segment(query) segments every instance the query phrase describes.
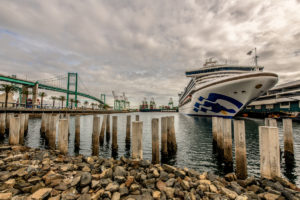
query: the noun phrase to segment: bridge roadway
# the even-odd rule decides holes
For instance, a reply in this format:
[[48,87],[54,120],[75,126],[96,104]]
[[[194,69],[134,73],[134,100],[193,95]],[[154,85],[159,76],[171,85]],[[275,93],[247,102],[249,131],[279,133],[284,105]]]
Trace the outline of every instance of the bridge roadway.
[[[75,91],[73,91],[65,89],[52,86],[36,82],[15,78],[3,75],[4,74],[0,74],[0,81],[10,82],[16,84],[24,85],[25,86],[32,87],[32,88],[38,85],[38,88],[52,91],[64,93],[72,95],[75,95]],[[90,99],[94,100],[102,104],[106,104],[103,101],[96,97],[81,92],[77,92],[77,95]]]
[[128,113],[132,111],[121,111],[111,110],[85,109],[65,109],[67,108],[61,109],[49,109],[31,108],[21,108],[10,107],[6,108],[0,108],[0,113],[28,113],[32,114],[49,113],[61,113],[80,114],[111,114],[124,113]]

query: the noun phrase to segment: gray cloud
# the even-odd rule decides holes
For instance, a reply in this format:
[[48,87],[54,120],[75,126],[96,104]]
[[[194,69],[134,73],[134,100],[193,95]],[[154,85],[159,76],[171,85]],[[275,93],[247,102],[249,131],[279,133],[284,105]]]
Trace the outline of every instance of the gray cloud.
[[101,93],[107,93],[110,97],[108,102],[112,103],[111,89],[119,93],[126,92],[133,105],[138,105],[144,97],[155,97],[158,104],[166,104],[171,96],[177,102],[177,93],[184,88],[188,80],[184,75],[185,70],[200,67],[205,59],[210,56],[214,56],[221,60],[229,60],[249,65],[253,62],[245,53],[256,46],[260,56],[259,64],[264,65],[266,71],[274,71],[279,73],[281,83],[290,80],[289,72],[300,72],[299,63],[299,58],[296,54],[299,50],[300,41],[298,25],[300,21],[298,11],[300,7],[299,2],[294,0],[263,1],[235,1],[231,2],[223,0],[153,1],[101,0],[74,1],[68,0],[37,1],[31,0],[24,1],[2,0],[0,6],[0,65],[1,73],[12,74],[29,77],[33,79],[43,79],[70,72],[78,72],[90,92],[97,96]]

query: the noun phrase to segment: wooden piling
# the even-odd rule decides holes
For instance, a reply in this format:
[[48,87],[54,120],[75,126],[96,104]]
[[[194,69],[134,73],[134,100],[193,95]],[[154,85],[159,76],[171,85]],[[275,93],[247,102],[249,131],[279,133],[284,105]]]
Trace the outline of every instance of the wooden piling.
[[112,149],[113,151],[117,151],[118,150],[117,137],[117,118],[118,120],[117,116],[113,116],[112,119]]
[[247,178],[247,165],[246,148],[245,129],[245,125],[244,120],[234,120],[234,133],[235,149],[236,169],[236,175],[238,179],[243,179],[243,180]]
[[162,117],[161,120],[161,152],[162,156],[167,156],[168,154],[167,139],[168,130],[167,129],[167,117]]
[[58,141],[59,141],[58,144],[59,145],[58,147],[59,151],[63,154],[67,154],[68,152],[68,120],[66,119],[61,119],[59,120]]
[[139,115],[136,115],[136,121],[139,121]]
[[80,115],[76,115],[75,118],[75,148],[79,149],[80,147]]
[[277,123],[276,119],[270,118],[265,118],[265,126],[276,127],[277,127]]
[[51,114],[46,114],[45,117],[45,133],[44,134],[46,142],[48,141],[49,130],[49,126],[50,122],[49,124],[50,120]]
[[25,123],[24,130],[24,134],[27,134],[28,130],[29,118],[29,114],[25,114]]
[[223,157],[224,153],[223,142],[223,118],[221,117],[216,118],[218,119],[217,122],[217,147],[218,155],[221,157]]
[[126,136],[125,140],[126,144],[129,144],[130,143],[130,139],[131,127],[131,117],[129,114],[126,119]]
[[111,130],[110,129],[110,116],[108,113],[106,121],[106,140],[109,141],[110,139]]
[[7,131],[9,131],[10,125],[10,119],[15,115],[11,113],[6,113],[6,127]]
[[56,115],[52,115],[50,118],[49,127],[49,145],[50,149],[55,150],[56,148],[56,127],[57,117]]
[[103,145],[104,141],[104,134],[106,126],[107,116],[108,115],[104,115],[103,118],[102,123],[101,130],[99,138],[100,145]]
[[167,142],[168,154],[172,154],[176,152],[177,150],[176,138],[175,134],[174,117],[175,116],[170,116],[168,117],[167,118]]
[[218,126],[218,118],[216,117],[212,117],[212,128],[213,142],[213,146],[216,147],[217,141]]
[[260,156],[260,165],[261,177],[264,178],[271,179],[276,177],[280,177],[280,161],[279,144],[278,129],[277,127],[273,127],[259,126],[259,134]]
[[26,118],[25,114],[21,114],[19,115],[20,119],[20,125],[19,140],[19,144],[23,145],[24,144],[24,140],[25,126]]
[[224,158],[224,162],[226,166],[231,167],[233,166],[232,147],[232,132],[231,123],[231,119],[225,118],[223,120],[223,138]]
[[45,113],[42,113],[41,120],[41,126],[40,131],[41,133],[45,133],[46,129],[45,125],[46,115]]
[[143,159],[142,141],[143,122],[139,121],[134,121],[136,122],[132,122],[132,143],[131,141],[132,147],[132,159],[140,160]]
[[94,156],[98,156],[99,154],[99,142],[100,126],[100,117],[99,117],[95,115],[94,114],[93,121],[93,125],[92,142],[92,155]]
[[155,118],[156,119],[152,119],[152,163],[154,164],[158,164],[159,162],[159,132],[158,134],[159,130],[159,119]]
[[20,117],[10,116],[9,118],[10,120],[9,125],[10,123],[9,132],[9,144],[12,145],[18,145],[19,143],[20,124]]
[[0,135],[2,138],[5,134],[6,122],[6,114],[5,113],[1,113],[0,116]]
[[284,151],[285,157],[289,157],[290,158],[294,157],[294,148],[293,141],[294,141],[293,137],[292,120],[293,119],[291,119],[285,118],[287,119],[283,119],[283,125],[284,143]]

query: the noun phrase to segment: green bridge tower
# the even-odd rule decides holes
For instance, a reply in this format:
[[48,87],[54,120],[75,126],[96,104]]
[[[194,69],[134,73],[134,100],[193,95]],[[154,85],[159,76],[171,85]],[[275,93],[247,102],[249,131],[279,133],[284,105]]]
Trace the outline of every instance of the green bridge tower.
[[77,90],[78,84],[78,73],[73,73],[69,72],[68,74],[67,89],[67,94],[66,107],[70,106],[69,105],[69,98],[70,86],[74,86],[75,104],[76,109],[77,107],[77,98],[78,88]]

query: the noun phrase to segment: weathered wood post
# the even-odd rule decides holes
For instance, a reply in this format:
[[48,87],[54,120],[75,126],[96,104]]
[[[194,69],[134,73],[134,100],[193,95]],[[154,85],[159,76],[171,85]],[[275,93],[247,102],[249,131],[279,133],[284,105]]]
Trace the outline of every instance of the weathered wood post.
[[277,127],[277,123],[276,119],[270,118],[265,118],[265,126],[276,127]]
[[44,113],[42,113],[41,120],[41,126],[40,131],[41,133],[45,133],[46,129],[45,124],[46,118],[46,114]]
[[6,114],[5,113],[1,113],[0,116],[0,136],[2,136],[2,138],[5,134],[5,130],[6,126],[5,128],[6,122]]
[[56,127],[57,117],[56,115],[52,115],[50,118],[50,123],[49,121],[50,126],[49,135],[49,145],[50,149],[55,150],[56,146]]
[[25,114],[25,121],[24,134],[27,134],[28,130],[29,118],[29,114]]
[[110,116],[108,113],[106,123],[106,141],[109,141],[110,139],[111,130],[110,129]]
[[152,163],[154,164],[158,164],[159,162],[159,126],[158,122],[159,124],[159,119],[155,118],[156,119],[152,119]]
[[218,118],[216,117],[212,117],[212,128],[213,142],[213,147],[215,148],[217,144],[217,140],[218,126]]
[[136,121],[139,121],[139,115],[136,115]]
[[224,142],[223,140],[224,156],[224,161],[225,165],[232,168],[233,166],[232,148],[232,132],[231,123],[231,119],[225,118],[223,120],[223,136]]
[[139,121],[134,121],[136,122],[132,122],[132,143],[131,141],[132,147],[132,159],[136,159],[138,160],[143,159],[142,141],[143,122]]
[[234,120],[234,132],[235,148],[236,168],[236,174],[238,179],[246,179],[247,177],[247,165],[246,148],[245,129],[245,125],[244,120]]
[[49,127],[49,124],[51,123],[49,123],[51,115],[52,114],[46,114],[45,117],[45,133],[44,134],[46,142],[48,142]]
[[16,116],[12,116],[8,118],[10,119],[9,125],[10,123],[9,132],[9,144],[12,145],[18,145],[19,143],[20,124],[20,117]]
[[75,118],[75,148],[79,149],[80,147],[80,115],[76,115]]
[[20,119],[20,125],[19,140],[19,144],[24,144],[24,140],[25,126],[25,122],[26,118],[25,114],[21,114],[19,115]]
[[172,154],[176,152],[177,150],[176,138],[175,134],[174,117],[175,116],[171,116],[167,117],[167,132],[168,130],[167,138],[167,142],[168,154]]
[[117,116],[113,116],[112,119],[112,149],[115,153],[118,149],[117,138],[117,123],[118,119],[117,121],[118,117]]
[[277,127],[273,127],[259,126],[259,134],[260,156],[260,165],[261,177],[269,179],[275,178],[280,176],[280,161],[279,144],[278,129]]
[[99,142],[100,126],[100,117],[99,117],[96,115],[94,115],[93,120],[93,125],[92,142],[92,155],[94,156],[98,156],[99,154]]
[[106,123],[107,119],[107,115],[104,115],[103,117],[101,129],[100,136],[99,137],[100,145],[103,145],[104,141],[104,136]]
[[167,117],[162,117],[161,120],[161,151],[162,157],[164,157],[168,155],[167,137],[168,132],[167,127]]
[[58,142],[59,140],[58,145],[59,151],[63,154],[67,154],[68,152],[68,120],[64,118],[65,119],[60,119],[59,122],[59,128],[58,133],[59,131]]
[[6,113],[6,128],[7,130],[5,131],[9,131],[10,125],[10,119],[15,115],[11,113]]
[[129,114],[126,119],[126,136],[125,140],[126,144],[130,144],[130,140],[131,126],[131,117]]
[[294,141],[293,137],[292,120],[293,119],[289,119],[285,118],[287,119],[283,119],[283,125],[284,143],[284,153],[286,158],[293,158],[294,156],[294,148],[293,141]]
[[218,122],[217,125],[217,146],[218,156],[220,156],[222,158],[224,155],[223,140],[223,118],[221,117],[216,118],[218,119],[217,122]]

